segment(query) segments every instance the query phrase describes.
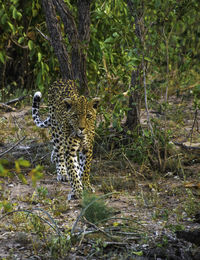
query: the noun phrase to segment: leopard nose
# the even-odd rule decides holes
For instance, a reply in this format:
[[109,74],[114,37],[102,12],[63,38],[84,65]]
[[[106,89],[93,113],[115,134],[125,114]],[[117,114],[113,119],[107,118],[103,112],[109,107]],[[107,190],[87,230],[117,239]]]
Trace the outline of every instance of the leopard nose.
[[84,129],[84,127],[79,127],[79,128],[82,132]]

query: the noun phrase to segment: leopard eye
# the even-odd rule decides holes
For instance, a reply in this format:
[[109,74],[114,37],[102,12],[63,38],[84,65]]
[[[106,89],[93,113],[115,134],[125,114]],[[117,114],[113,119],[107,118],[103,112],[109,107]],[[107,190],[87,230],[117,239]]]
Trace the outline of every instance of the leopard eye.
[[67,110],[71,109],[71,104],[69,102],[65,101],[65,106]]
[[87,116],[87,119],[92,119],[92,114],[87,114],[86,118]]
[[78,118],[78,115],[77,114],[73,114],[72,116],[71,114],[71,118],[76,119]]

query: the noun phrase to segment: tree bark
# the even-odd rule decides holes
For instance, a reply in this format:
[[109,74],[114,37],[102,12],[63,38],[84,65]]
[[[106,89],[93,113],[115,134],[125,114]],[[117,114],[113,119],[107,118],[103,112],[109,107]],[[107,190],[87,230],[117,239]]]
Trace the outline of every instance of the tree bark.
[[129,130],[135,130],[140,124],[140,110],[141,104],[140,92],[138,88],[139,84],[139,70],[134,71],[133,69],[131,79],[131,88],[134,89],[129,97],[129,106],[127,107],[132,108],[128,111],[127,115],[126,126],[127,126]]
[[[71,79],[79,81],[80,88],[80,92],[86,95],[89,94],[87,78],[86,72],[87,52],[88,47],[90,39],[90,8],[91,0],[78,0],[77,4],[77,8],[78,12],[77,15],[77,25],[75,17],[72,14],[67,5],[63,0],[42,0],[43,8],[45,13],[47,26],[50,35],[51,43],[54,49],[54,51],[59,61],[61,74],[64,79]],[[71,48],[71,53],[69,54],[66,49],[61,33],[61,29],[58,20],[56,16],[56,11],[58,12],[62,21],[64,25],[64,29],[69,41]]]
[[80,63],[80,71],[79,78],[81,87],[85,90],[85,94],[88,95],[89,93],[87,78],[86,73],[87,52],[89,44],[90,38],[90,6],[91,0],[78,0],[78,29],[79,39],[81,44],[80,49],[81,47],[80,58],[81,56]]
[[66,4],[61,0],[53,0],[54,5],[55,5],[58,12],[59,13],[64,25],[64,28],[65,32],[68,37],[69,42],[72,48],[71,54],[71,58],[72,74],[73,79],[79,80],[80,68],[80,59],[81,61],[80,52],[79,43],[77,26],[76,25],[75,20],[72,14]]
[[73,79],[69,61],[69,57],[64,44],[63,41],[61,33],[61,29],[57,19],[55,10],[54,5],[52,0],[42,0],[43,9],[45,13],[47,26],[50,36],[51,45],[53,46],[54,50],[59,62],[61,74],[63,79]]
[[[128,112],[127,116],[126,125],[128,129],[133,131],[137,128],[140,123],[140,118],[141,98],[141,93],[140,88],[139,88],[141,84],[140,80],[142,69],[141,70],[141,65],[138,65],[137,69],[132,71],[131,82],[131,87],[133,90],[129,98],[129,106],[130,110]],[[135,34],[139,41],[141,41],[141,35],[138,18],[137,11],[135,11],[133,2],[129,0],[127,0],[127,5],[129,9],[130,15],[134,17],[135,33]],[[138,52],[138,56],[140,55]]]

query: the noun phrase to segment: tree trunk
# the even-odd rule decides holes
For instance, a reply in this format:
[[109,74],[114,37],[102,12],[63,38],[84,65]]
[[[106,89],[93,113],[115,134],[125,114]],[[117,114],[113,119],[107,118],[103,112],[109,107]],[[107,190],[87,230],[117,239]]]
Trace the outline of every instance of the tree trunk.
[[64,44],[63,41],[61,33],[61,29],[57,19],[55,9],[52,0],[42,0],[43,9],[45,13],[47,26],[50,36],[51,44],[58,59],[60,67],[60,71],[63,79],[73,79],[69,61],[69,57]]
[[80,49],[81,49],[80,56],[81,56],[80,63],[80,76],[79,74],[80,86],[85,90],[85,94],[88,95],[89,93],[87,78],[86,73],[86,67],[87,55],[87,51],[90,39],[90,0],[79,0],[78,3],[78,27],[79,39],[81,44]]
[[[78,9],[77,18],[77,25],[75,18],[70,11],[66,3],[62,0],[42,0],[43,8],[45,13],[47,26],[49,32],[51,43],[54,49],[54,51],[59,61],[61,74],[64,79],[68,79],[79,80],[80,92],[86,95],[89,94],[87,78],[86,71],[87,51],[90,39],[90,6],[91,0],[78,0],[77,5],[77,11]],[[71,48],[71,53],[68,53],[61,34],[61,29],[56,16],[56,11],[58,12],[62,21],[64,25],[64,29],[69,41]]]
[[139,70],[134,71],[133,69],[131,79],[131,88],[134,89],[129,97],[129,106],[127,107],[132,108],[128,111],[127,116],[126,125],[130,131],[131,130],[134,131],[140,124],[140,110],[141,104],[140,106],[141,100],[139,87]]
[[55,5],[58,12],[59,13],[64,25],[64,29],[66,34],[68,37],[69,42],[72,48],[71,54],[71,58],[72,74],[73,79],[79,80],[80,68],[80,52],[78,34],[77,27],[75,21],[75,20],[66,4],[61,0],[53,0],[54,5]]
[[[128,129],[133,131],[137,128],[140,123],[140,118],[141,98],[141,92],[139,87],[141,86],[140,82],[141,72],[142,72],[141,65],[138,65],[137,69],[132,71],[131,82],[131,86],[133,90],[129,98],[129,106],[130,110],[128,112],[127,116],[126,125]],[[134,17],[135,33],[135,34],[140,42],[141,42],[141,35],[138,17],[141,14],[137,14],[137,10],[139,12],[134,5],[133,1],[127,0],[127,4],[131,16]],[[138,57],[141,54],[137,53]]]

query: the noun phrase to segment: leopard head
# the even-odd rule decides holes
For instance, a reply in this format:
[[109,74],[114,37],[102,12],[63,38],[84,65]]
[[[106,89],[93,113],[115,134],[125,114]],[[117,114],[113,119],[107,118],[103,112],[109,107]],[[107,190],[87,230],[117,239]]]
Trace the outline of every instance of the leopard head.
[[89,132],[94,132],[94,127],[95,123],[98,104],[100,99],[98,98],[94,98],[91,100],[87,100],[84,96],[80,96],[75,99],[71,98],[65,98],[64,100],[66,115],[66,119],[69,125],[71,126],[73,135],[77,136],[80,138],[84,138],[88,133]]

